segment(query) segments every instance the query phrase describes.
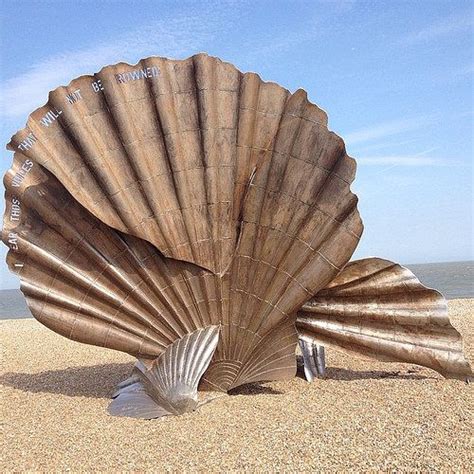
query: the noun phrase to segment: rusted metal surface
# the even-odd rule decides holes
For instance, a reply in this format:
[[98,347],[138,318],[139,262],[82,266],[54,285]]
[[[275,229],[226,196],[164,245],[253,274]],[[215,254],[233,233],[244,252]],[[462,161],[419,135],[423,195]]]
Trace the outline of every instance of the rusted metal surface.
[[[292,93],[277,84],[264,82],[255,73],[241,73],[232,65],[201,53],[185,60],[151,57],[132,66],[122,63],[104,68],[93,76],[83,76],[51,92],[48,103],[30,115],[26,128],[16,133],[7,147],[15,152],[12,167],[4,177],[7,204],[1,238],[9,246],[8,265],[21,278],[21,287],[34,317],[58,333],[78,341],[124,351],[146,361],[162,356],[173,344],[208,326],[219,326],[218,345],[200,386],[223,392],[246,382],[292,378],[296,372],[295,351],[298,339],[295,327],[296,313],[308,300],[298,318],[298,328],[308,345],[319,339],[320,300],[329,296],[339,281],[361,264],[346,266],[364,230],[357,209],[357,197],[349,190],[355,174],[355,161],[347,155],[342,139],[328,130],[326,113],[308,101],[303,89]],[[364,285],[356,302],[336,299],[326,302],[328,315],[353,312],[368,320],[356,323],[362,328],[373,323],[372,307],[387,312],[386,327],[395,335],[401,326],[386,295],[385,280],[375,279],[367,294]],[[409,287],[397,310],[410,301],[410,311],[405,315],[417,332],[411,335],[413,353],[425,353],[432,337],[438,345],[438,332],[418,331],[422,317],[430,319],[433,307],[425,301],[436,299]],[[341,334],[327,321],[325,333],[342,347]],[[378,347],[366,346],[367,356],[385,348],[381,331]],[[324,370],[320,355],[315,365],[309,374]],[[439,359],[416,357],[419,364]],[[459,340],[448,330],[453,343]]]

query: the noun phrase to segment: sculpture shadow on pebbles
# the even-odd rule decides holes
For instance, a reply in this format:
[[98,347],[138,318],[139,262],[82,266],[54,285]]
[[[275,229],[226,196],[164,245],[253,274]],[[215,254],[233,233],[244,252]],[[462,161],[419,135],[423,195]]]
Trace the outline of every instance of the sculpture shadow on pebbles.
[[128,375],[133,367],[133,363],[112,363],[96,365],[72,367],[63,369],[43,371],[38,373],[31,373],[9,372],[5,373],[0,376],[0,385],[8,386],[25,392],[61,394],[71,397],[109,398],[113,392],[117,383]]

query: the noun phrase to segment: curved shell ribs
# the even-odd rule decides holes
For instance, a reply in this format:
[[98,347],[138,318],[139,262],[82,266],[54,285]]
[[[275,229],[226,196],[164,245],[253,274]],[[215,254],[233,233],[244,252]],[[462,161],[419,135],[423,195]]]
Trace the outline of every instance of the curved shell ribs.
[[[151,57],[133,66],[122,64],[106,67],[93,76],[83,76],[50,93],[48,104],[32,113],[25,128],[14,135],[8,147],[15,152],[13,165],[4,178],[7,204],[2,239],[10,248],[8,264],[20,276],[22,288],[34,316],[45,325],[71,339],[128,352],[145,361],[164,356],[175,345],[206,328],[219,326],[216,350],[200,384],[221,392],[248,382],[292,377],[295,373],[296,312],[309,300],[298,320],[307,341],[336,338],[340,347],[339,329],[321,331],[322,315],[312,307],[342,305],[331,289],[352,267],[345,268],[363,232],[355,195],[349,189],[355,173],[355,161],[346,154],[343,140],[328,130],[326,113],[308,101],[304,90],[291,93],[277,84],[264,82],[255,73],[242,73],[233,66],[203,53],[182,61]],[[378,280],[370,280],[381,314],[388,307]],[[424,306],[418,306],[418,293],[411,295],[414,310],[405,319],[423,320]],[[367,305],[364,290],[355,304]],[[374,355],[379,349],[362,349],[358,351]],[[331,303],[319,303],[319,298],[332,296]],[[393,317],[387,324],[398,323]]]
[[123,382],[115,394],[114,399],[109,407],[109,411],[112,415],[151,419],[169,415],[177,415],[195,410],[199,405],[206,402],[199,402],[197,393],[199,381],[210,362],[218,343],[219,329],[218,325],[196,330],[175,341],[166,348],[164,352],[147,367],[145,363],[138,361],[135,368],[135,372],[130,378]]
[[341,349],[359,356],[372,358],[384,361],[394,361],[419,364],[437,371],[446,377],[463,378],[473,375],[470,366],[463,354],[460,334],[450,325],[446,301],[437,291],[424,287],[411,271],[395,263],[378,258],[369,258],[349,263],[335,279],[302,307],[297,316],[297,327],[300,338],[308,343]]

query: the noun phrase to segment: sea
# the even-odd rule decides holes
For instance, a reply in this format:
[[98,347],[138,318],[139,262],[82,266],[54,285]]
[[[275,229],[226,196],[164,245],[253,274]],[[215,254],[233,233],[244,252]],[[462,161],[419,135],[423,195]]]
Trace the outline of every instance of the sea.
[[[432,263],[422,264],[405,264],[404,266],[410,269],[420,280],[426,286],[440,291],[447,299],[474,298],[474,261],[463,261],[459,262]],[[12,319],[31,318],[32,316],[28,309],[24,298],[20,290],[12,289],[0,290],[0,319]]]

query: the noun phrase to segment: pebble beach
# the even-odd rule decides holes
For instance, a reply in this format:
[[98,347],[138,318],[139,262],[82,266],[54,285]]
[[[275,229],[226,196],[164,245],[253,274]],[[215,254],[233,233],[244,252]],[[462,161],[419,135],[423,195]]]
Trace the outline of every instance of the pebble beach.
[[[305,470],[386,470],[473,471],[474,385],[455,380],[446,380],[431,370],[408,364],[389,364],[359,359],[327,349],[327,377],[310,384],[301,379],[248,385],[203,406],[195,413],[149,421],[110,417],[106,411],[110,397],[117,383],[127,377],[133,365],[133,357],[113,351],[72,342],[50,331],[32,319],[0,321],[1,369],[0,381],[1,411],[0,472],[47,471],[178,471]],[[450,316],[453,324],[463,336],[465,351],[472,365],[474,361],[474,298],[449,301]]]

